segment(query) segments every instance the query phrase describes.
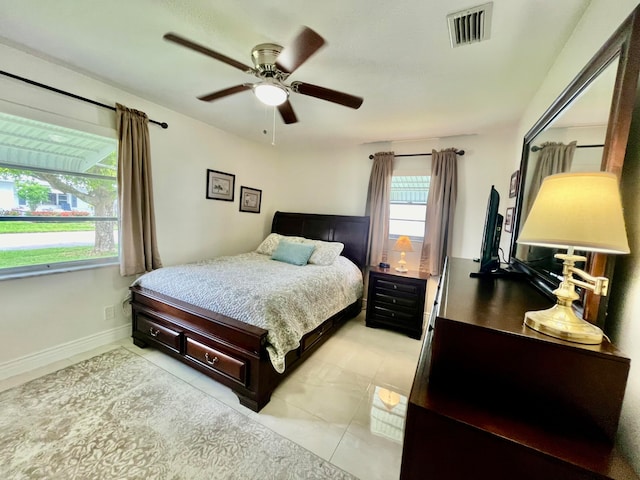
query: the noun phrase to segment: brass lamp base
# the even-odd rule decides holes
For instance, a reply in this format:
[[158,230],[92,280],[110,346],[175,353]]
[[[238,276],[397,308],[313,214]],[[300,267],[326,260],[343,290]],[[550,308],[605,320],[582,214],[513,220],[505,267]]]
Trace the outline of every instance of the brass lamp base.
[[571,342],[592,345],[600,344],[603,340],[603,332],[596,326],[576,316],[573,310],[570,306],[557,304],[546,310],[525,312],[525,322],[526,326],[546,335]]

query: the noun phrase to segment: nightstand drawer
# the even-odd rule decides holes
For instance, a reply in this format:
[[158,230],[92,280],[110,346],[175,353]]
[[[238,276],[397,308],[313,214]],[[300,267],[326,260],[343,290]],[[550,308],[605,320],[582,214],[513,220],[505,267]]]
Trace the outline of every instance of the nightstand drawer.
[[397,281],[392,281],[380,279],[377,279],[375,283],[376,288],[388,290],[392,292],[402,292],[412,294],[414,295],[418,293],[418,288],[415,286],[417,285],[409,284]]
[[136,331],[150,339],[160,343],[180,353],[180,346],[181,334],[173,330],[158,323],[142,314],[138,313],[136,319]]
[[242,360],[233,357],[215,348],[203,344],[188,337],[186,339],[186,356],[191,358],[211,369],[230,377],[246,386],[246,362]]
[[376,305],[386,305],[408,309],[415,310],[418,304],[417,300],[418,300],[417,296],[410,296],[406,297],[389,295],[385,293],[376,292],[375,296],[373,300]]
[[375,305],[373,309],[373,317],[378,320],[387,320],[394,323],[407,325],[411,324],[415,324],[417,320],[415,313],[407,313],[394,309],[386,308],[382,306]]

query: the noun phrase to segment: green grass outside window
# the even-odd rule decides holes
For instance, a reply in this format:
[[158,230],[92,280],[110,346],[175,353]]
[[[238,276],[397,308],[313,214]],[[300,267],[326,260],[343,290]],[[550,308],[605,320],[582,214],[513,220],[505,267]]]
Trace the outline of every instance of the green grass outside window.
[[7,221],[5,222],[0,222],[0,234],[21,233],[32,233],[55,232],[80,231],[91,231],[95,230],[95,222],[61,223],[25,222],[19,221]]
[[76,247],[59,247],[35,249],[13,250],[0,251],[0,268],[17,267],[75,261],[117,256],[118,254],[117,250],[95,254],[91,246],[78,246]]

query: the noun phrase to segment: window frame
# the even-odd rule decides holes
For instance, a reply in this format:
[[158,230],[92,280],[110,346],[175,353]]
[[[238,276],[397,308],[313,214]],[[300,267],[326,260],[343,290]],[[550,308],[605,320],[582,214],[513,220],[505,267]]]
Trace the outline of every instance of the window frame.
[[[412,171],[393,171],[393,177],[428,177],[430,182],[431,173],[426,173],[423,171],[418,172]],[[424,235],[419,236],[411,235],[407,235],[412,242],[418,242],[420,243],[424,241]],[[404,234],[391,233],[391,229],[389,229],[389,239],[394,241]],[[394,202],[390,200],[389,205],[412,205],[412,203],[398,202]],[[420,222],[423,226],[423,233],[424,231],[425,219],[421,220],[405,220],[407,221]],[[424,204],[420,203],[413,203],[413,205],[424,205],[425,209],[425,217],[426,215],[426,199]],[[391,217],[391,211],[390,214],[389,223],[393,220],[401,220],[406,221],[403,219],[395,219]],[[429,190],[427,188],[427,199]]]
[[[120,242],[116,240],[117,252],[113,255],[95,258],[28,265],[0,268],[0,280],[3,280],[90,269],[119,265],[121,248]],[[24,221],[40,223],[83,223],[90,222],[96,224],[100,222],[115,222],[116,228],[120,228],[119,212],[116,206],[113,216],[42,216],[20,215],[0,215],[0,222],[15,222]],[[66,170],[60,170],[24,165],[8,162],[0,162],[0,168],[14,169],[26,172],[30,171],[103,180],[113,182],[116,192],[114,202],[118,197],[117,188],[118,190],[116,170],[118,162],[114,168],[114,175],[106,175]],[[103,130],[99,132],[93,131],[94,128],[83,129],[81,124],[63,126],[49,119],[38,118],[23,112],[16,112],[0,109],[3,113],[22,118],[91,135],[96,135],[114,142],[112,152],[117,156],[117,139],[112,131]],[[57,199],[61,195],[65,195],[70,206],[79,201],[75,195],[67,193],[60,194],[51,192]],[[19,198],[15,204],[18,208],[27,204]],[[50,189],[55,190],[53,186],[49,185]]]

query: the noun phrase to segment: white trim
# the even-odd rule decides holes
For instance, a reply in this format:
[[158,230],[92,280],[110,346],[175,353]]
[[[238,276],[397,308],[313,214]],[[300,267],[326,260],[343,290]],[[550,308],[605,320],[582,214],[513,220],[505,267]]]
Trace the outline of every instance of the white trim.
[[18,358],[0,364],[0,381],[4,379],[27,372],[90,350],[126,338],[131,335],[131,324],[126,324],[121,326],[69,342]]
[[399,157],[394,159],[393,168],[393,176],[431,176],[432,166],[432,159],[431,155],[426,157]]

